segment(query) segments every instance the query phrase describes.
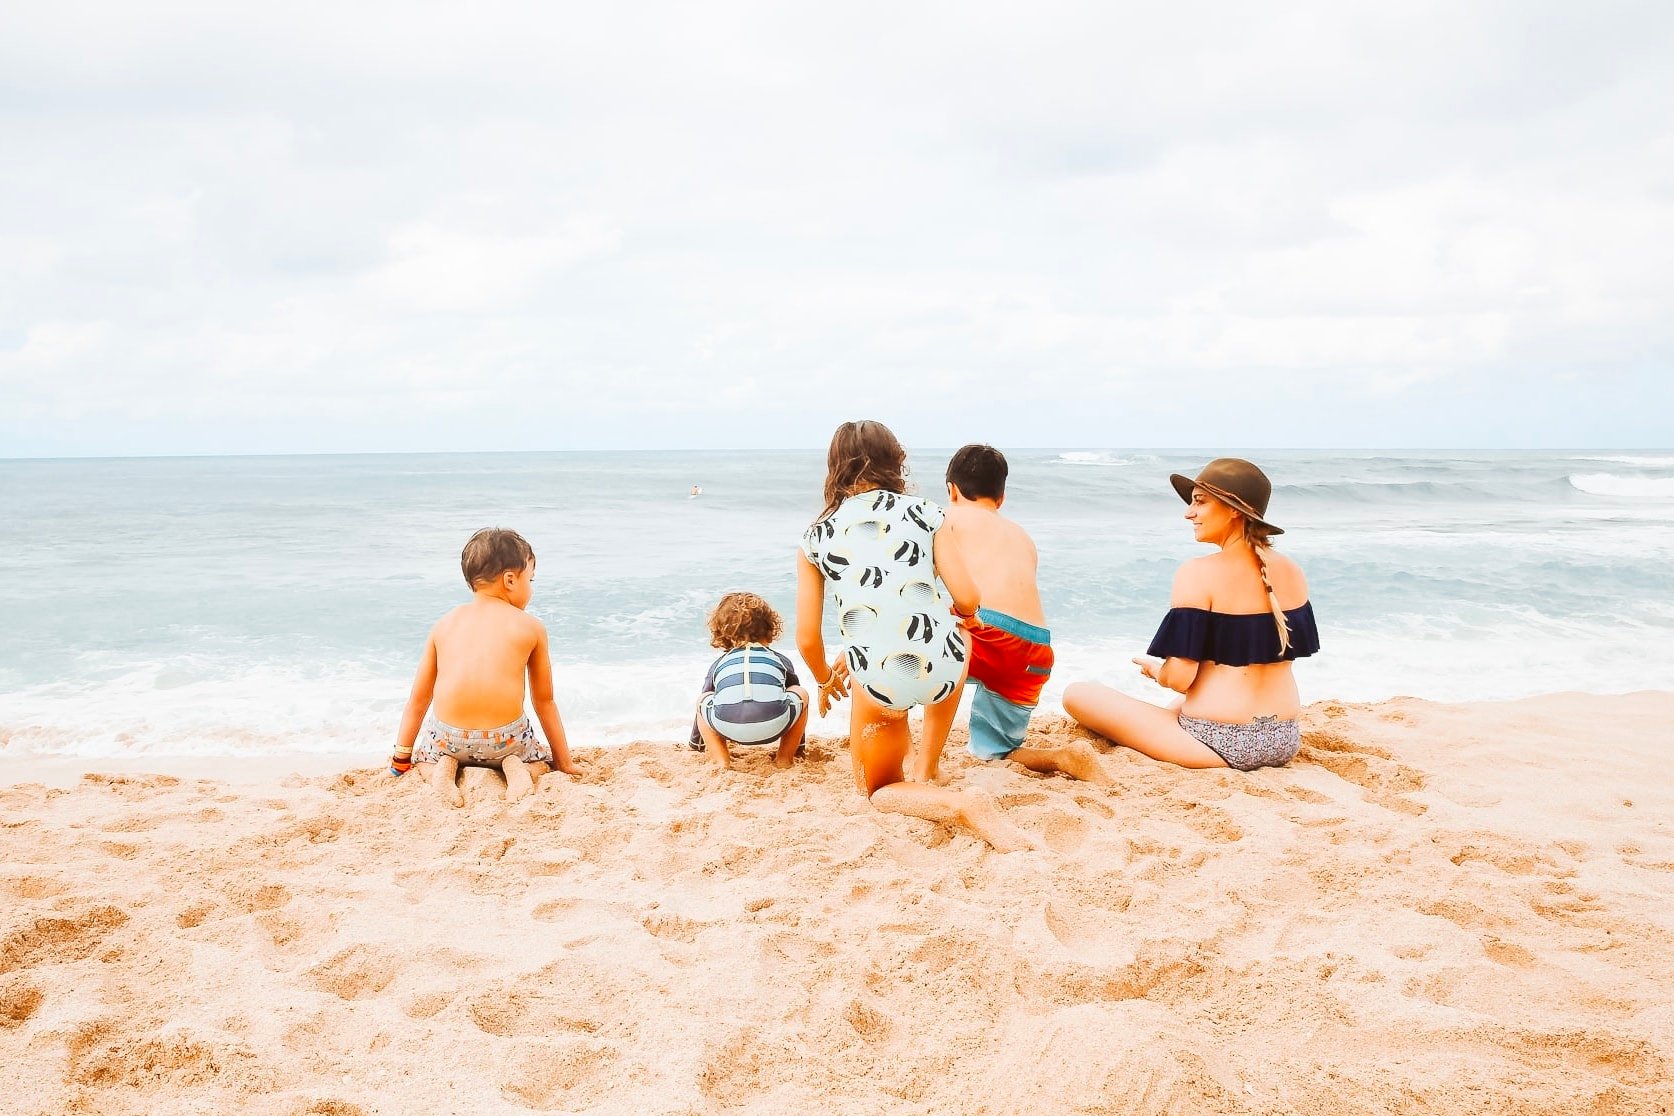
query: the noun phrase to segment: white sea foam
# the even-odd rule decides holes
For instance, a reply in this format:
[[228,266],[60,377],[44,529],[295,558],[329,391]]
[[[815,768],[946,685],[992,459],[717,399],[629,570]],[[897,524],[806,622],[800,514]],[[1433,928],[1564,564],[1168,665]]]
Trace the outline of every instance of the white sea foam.
[[1593,495],[1619,498],[1658,501],[1674,501],[1674,478],[1657,478],[1631,477],[1608,473],[1593,473],[1589,474],[1570,474],[1567,479],[1577,490]]
[[[222,677],[181,682],[180,664],[158,664],[103,683],[56,683],[0,693],[0,755],[156,756],[311,754],[358,754],[374,765],[391,751],[411,676],[382,676],[345,666],[324,678],[314,671],[267,668]],[[711,656],[702,652],[674,657],[614,663],[560,662],[554,668],[555,693],[568,738],[578,746],[611,745],[642,739],[683,741],[689,732],[694,704]],[[846,709],[814,724],[814,732],[846,732]]]
[[1145,454],[1120,454],[1108,451],[1067,451],[1059,454],[1056,460],[1060,463],[1081,466],[1123,466],[1141,464],[1153,464],[1159,461],[1157,456]]
[[1674,468],[1674,456],[1658,455],[1593,455],[1576,457],[1572,460],[1620,464],[1649,468]]
[[[393,743],[410,679],[342,669],[328,679],[269,668],[215,680],[178,684],[162,666],[99,685],[54,684],[0,695],[0,755],[56,755],[102,757],[342,754],[363,756],[367,765],[382,763]],[[1555,622],[1527,608],[1506,611],[1492,628],[1415,615],[1391,631],[1327,626],[1323,653],[1296,666],[1303,700],[1375,701],[1406,694],[1442,701],[1507,699],[1559,691],[1613,692],[1643,688],[1674,689],[1674,633],[1664,624],[1644,625],[1631,632],[1631,651],[1620,625],[1589,621]],[[560,663],[555,672],[557,699],[569,739],[576,747],[609,746],[636,740],[683,742],[709,655],[704,652],[659,659],[609,663]],[[1085,642],[1056,642],[1057,664],[1043,695],[1041,711],[1060,714],[1063,689],[1076,680],[1096,680],[1160,705],[1176,696],[1143,679],[1129,659],[1143,652],[1150,633],[1134,631]],[[809,726],[815,734],[845,736],[849,707],[842,703]],[[958,720],[968,717],[968,693]]]

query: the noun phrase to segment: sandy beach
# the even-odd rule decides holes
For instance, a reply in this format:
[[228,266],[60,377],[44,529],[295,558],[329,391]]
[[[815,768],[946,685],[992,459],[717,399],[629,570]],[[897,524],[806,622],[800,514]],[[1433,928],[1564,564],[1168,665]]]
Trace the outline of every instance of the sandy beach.
[[[1450,706],[1413,699],[1310,706],[1302,754],[1284,771],[1189,773],[1113,750],[1111,789],[971,761],[956,738],[944,765],[954,784],[987,787],[1049,850],[999,855],[967,834],[871,810],[853,791],[846,751],[826,740],[788,774],[752,752],[728,775],[663,742],[578,751],[585,779],[544,778],[534,799],[508,809],[497,772],[471,772],[465,810],[447,810],[426,784],[369,767],[320,774],[205,760],[161,774],[7,757],[0,792],[0,1107],[17,1113],[781,1112],[1662,1113],[1674,1111],[1674,694],[1649,692]],[[1040,736],[1076,734],[1065,722],[1043,721]]]

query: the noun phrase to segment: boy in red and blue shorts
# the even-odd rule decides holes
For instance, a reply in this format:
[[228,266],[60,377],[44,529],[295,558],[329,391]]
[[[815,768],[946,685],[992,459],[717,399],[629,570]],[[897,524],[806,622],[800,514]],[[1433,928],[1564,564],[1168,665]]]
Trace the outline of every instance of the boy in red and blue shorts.
[[[1096,752],[1084,740],[1053,747],[1026,746],[1027,727],[1055,662],[1036,580],[1038,557],[1034,543],[1021,526],[1000,514],[1009,468],[1003,453],[990,446],[974,444],[961,447],[949,462],[946,475],[949,502],[945,510],[944,529],[953,531],[968,572],[980,590],[982,605],[969,627],[970,653],[967,681],[977,686],[970,713],[970,751],[981,760],[1011,759],[1040,772],[1062,772],[1091,782],[1110,783]],[[943,741],[927,741],[912,777],[920,782],[934,782]]]

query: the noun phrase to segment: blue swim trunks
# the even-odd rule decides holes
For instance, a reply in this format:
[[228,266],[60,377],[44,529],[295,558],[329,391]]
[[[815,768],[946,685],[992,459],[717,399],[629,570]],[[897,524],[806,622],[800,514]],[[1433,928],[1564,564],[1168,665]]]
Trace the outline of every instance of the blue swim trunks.
[[1054,664],[1049,630],[984,607],[977,613],[984,626],[972,629],[968,682],[978,686],[971,705],[969,750],[975,757],[985,760],[1003,759],[1023,744],[1030,718]]

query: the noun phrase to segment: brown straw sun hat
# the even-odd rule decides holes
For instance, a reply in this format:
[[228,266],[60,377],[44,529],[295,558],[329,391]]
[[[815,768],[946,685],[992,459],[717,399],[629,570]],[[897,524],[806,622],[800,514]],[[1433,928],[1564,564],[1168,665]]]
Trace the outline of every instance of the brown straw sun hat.
[[1194,488],[1201,488],[1256,523],[1268,528],[1275,535],[1284,533],[1282,529],[1267,521],[1265,515],[1271,493],[1271,483],[1262,470],[1249,461],[1236,458],[1218,458],[1207,464],[1195,479],[1172,473],[1169,478],[1178,495],[1189,505]]

